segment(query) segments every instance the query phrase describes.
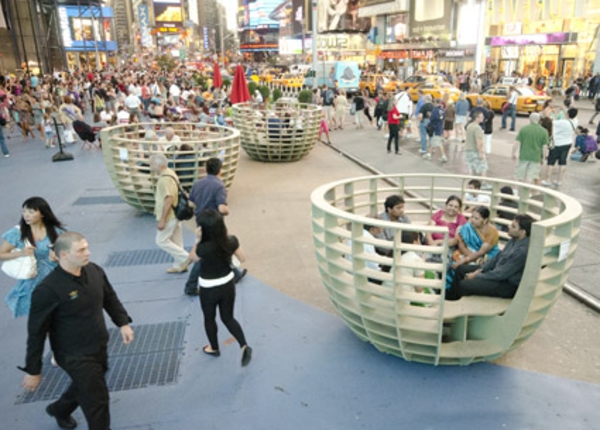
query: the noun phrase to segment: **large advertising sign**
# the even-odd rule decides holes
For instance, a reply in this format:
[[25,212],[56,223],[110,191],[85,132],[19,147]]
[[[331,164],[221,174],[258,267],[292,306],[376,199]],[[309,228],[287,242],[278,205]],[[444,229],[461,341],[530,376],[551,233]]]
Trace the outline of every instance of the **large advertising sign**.
[[451,31],[452,4],[452,0],[429,0],[425,1],[419,0],[411,0],[410,5],[410,37],[423,37],[434,36],[443,39],[448,39]]
[[144,4],[139,4],[138,7],[138,16],[140,28],[140,33],[141,43],[142,47],[148,48],[153,46],[152,37],[150,31],[149,14],[148,7]]
[[358,0],[319,0],[318,5],[318,33],[341,32],[353,32],[368,33],[371,28],[371,18],[360,18],[358,15],[360,5]]
[[248,24],[247,29],[267,29],[271,28],[275,29],[279,28],[279,21],[270,19],[269,16],[273,11],[282,2],[279,0],[256,0],[256,1],[248,3],[247,7],[248,9]]
[[97,49],[101,51],[117,51],[117,43],[112,40],[110,21],[114,16],[112,7],[102,7],[102,11],[99,7],[85,8],[81,8],[81,15],[79,6],[59,6],[58,11],[63,45],[66,51],[93,51]]
[[183,16],[181,0],[154,0],[154,13],[155,21],[157,25],[163,25],[166,23],[174,23],[181,24],[183,21]]

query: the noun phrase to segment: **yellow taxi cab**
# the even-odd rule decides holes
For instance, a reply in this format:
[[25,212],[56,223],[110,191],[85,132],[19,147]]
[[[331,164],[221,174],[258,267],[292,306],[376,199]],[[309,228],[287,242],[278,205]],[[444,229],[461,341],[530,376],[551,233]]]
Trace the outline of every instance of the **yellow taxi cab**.
[[451,100],[455,102],[457,101],[460,95],[460,91],[454,86],[446,82],[435,83],[429,82],[423,82],[406,91],[413,102],[418,102],[419,96],[418,91],[422,90],[423,94],[427,94],[431,95],[432,99],[442,98],[443,94],[448,93]]
[[396,77],[386,75],[382,74],[364,74],[360,76],[359,84],[359,88],[361,92],[366,89],[368,90],[370,96],[375,96],[377,93],[377,80],[380,79],[382,87],[384,92],[395,92],[400,83]]
[[418,85],[426,82],[435,84],[442,83],[449,83],[448,79],[442,75],[429,75],[422,74],[418,75],[414,75],[408,78],[400,84],[401,88],[406,91]]
[[304,80],[304,76],[302,75],[289,73],[285,73],[282,77],[282,84],[284,87],[291,88],[301,88]]
[[269,83],[273,81],[280,73],[281,72],[277,69],[272,68],[274,69],[265,69],[261,74],[259,77],[260,82],[267,83]]
[[[526,86],[514,86],[518,94],[517,103],[517,112],[524,112],[528,113],[541,111],[545,102],[551,98],[544,94],[539,94],[534,88]],[[504,103],[506,102],[511,86],[502,84],[496,84],[488,87],[479,93],[468,94],[467,99],[470,106],[475,106],[477,98],[481,97],[490,103],[492,109],[496,111],[501,111]]]

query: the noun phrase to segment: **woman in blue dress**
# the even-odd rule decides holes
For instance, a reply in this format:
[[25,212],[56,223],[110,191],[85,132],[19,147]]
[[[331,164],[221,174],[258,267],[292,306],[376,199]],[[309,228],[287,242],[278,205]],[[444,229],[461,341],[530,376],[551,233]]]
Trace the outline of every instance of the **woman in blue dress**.
[[[49,246],[54,243],[58,235],[64,231],[62,223],[55,216],[46,200],[40,197],[31,197],[22,204],[22,216],[18,225],[9,230],[2,235],[3,241],[0,247],[0,260],[8,260],[27,255],[34,255],[37,263],[37,276],[31,279],[19,280],[6,296],[5,301],[15,317],[25,316],[29,314],[32,293],[35,288],[57,265],[56,259]],[[14,248],[20,249],[22,251],[11,253]],[[27,239],[29,246],[24,246]]]

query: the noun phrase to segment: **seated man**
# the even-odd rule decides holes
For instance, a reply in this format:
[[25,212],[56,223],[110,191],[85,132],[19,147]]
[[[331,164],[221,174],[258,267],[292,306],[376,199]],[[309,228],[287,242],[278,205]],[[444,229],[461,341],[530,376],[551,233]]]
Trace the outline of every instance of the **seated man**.
[[474,295],[507,298],[513,298],[521,280],[526,261],[533,218],[525,214],[517,214],[509,226],[508,233],[510,239],[502,251],[480,268],[474,265],[462,265],[458,266],[451,288],[446,291],[446,300],[457,300],[464,296]]
[[165,134],[159,141],[163,146],[166,150],[177,149],[181,141],[180,136],[176,135],[172,127],[167,127],[165,130]]
[[[363,228],[363,238],[373,239],[381,236],[382,232],[382,228],[380,227],[364,223]],[[376,249],[374,245],[367,243],[363,243],[363,253],[373,255],[379,254]],[[378,263],[371,261],[365,260],[365,266],[370,269],[380,271],[381,269]],[[382,283],[382,281],[370,278],[369,277],[369,281],[373,283],[380,284]],[[351,249],[353,245],[351,240],[349,240],[346,243]],[[352,261],[352,255],[346,255],[345,258],[350,261]],[[377,216],[370,215],[367,217],[374,219],[378,219]]]
[[477,191],[477,193],[465,193],[465,212],[472,213],[477,206],[482,205],[489,207],[491,200],[490,195],[482,194],[478,193],[482,186],[481,181],[473,179],[468,182],[467,189]]
[[[384,211],[378,215],[381,220],[410,224],[411,222],[409,218],[404,214],[405,206],[405,201],[401,195],[389,195],[384,202]],[[392,241],[394,238],[395,229],[383,229],[383,233],[382,238]]]

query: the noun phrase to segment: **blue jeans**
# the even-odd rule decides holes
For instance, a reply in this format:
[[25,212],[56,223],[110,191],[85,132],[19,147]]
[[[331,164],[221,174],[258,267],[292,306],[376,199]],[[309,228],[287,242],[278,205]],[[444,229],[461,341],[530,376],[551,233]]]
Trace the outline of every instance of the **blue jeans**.
[[516,106],[511,104],[507,108],[504,112],[502,116],[502,119],[501,128],[506,128],[507,124],[507,120],[506,120],[509,115],[511,116],[511,126],[510,130],[515,132],[516,120]]
[[3,129],[4,128],[0,127],[0,148],[4,156],[9,154],[8,148],[6,147],[4,133],[3,134]]
[[419,126],[421,143],[421,151],[424,151],[423,152],[427,150],[427,141],[428,137],[426,128],[429,123],[429,119],[424,119],[424,120],[420,122]]

